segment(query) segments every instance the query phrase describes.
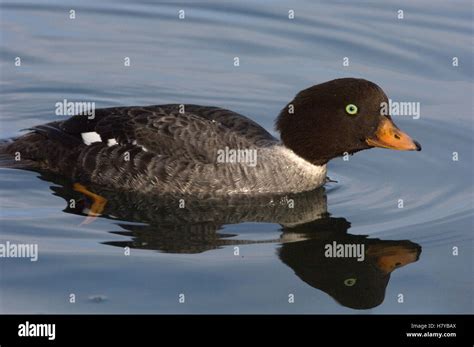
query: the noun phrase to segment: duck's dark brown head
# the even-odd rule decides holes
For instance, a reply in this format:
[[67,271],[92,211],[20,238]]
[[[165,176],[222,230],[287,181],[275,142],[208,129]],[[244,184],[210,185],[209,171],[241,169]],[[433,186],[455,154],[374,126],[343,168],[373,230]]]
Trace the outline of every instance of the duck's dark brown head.
[[277,120],[276,127],[280,132],[282,140],[285,146],[291,149],[298,155],[314,164],[321,165],[336,157],[374,147],[378,147],[401,150],[421,150],[421,146],[405,133],[398,129],[389,116],[381,114],[381,103],[388,103],[388,99],[382,89],[372,82],[363,79],[347,78],[341,78],[313,86],[300,92],[296,96],[281,112]]

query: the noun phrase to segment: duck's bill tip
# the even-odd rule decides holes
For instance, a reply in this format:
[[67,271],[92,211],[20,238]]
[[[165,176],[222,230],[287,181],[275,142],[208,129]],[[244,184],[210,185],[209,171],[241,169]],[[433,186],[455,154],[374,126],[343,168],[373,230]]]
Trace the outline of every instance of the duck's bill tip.
[[409,135],[397,128],[393,122],[390,119],[386,118],[382,120],[373,136],[366,139],[366,142],[369,146],[396,150],[413,151],[421,151],[422,147],[421,147],[420,143],[412,139]]
[[416,146],[416,151],[420,151],[422,150],[422,146],[421,145],[418,141],[414,140],[414,142]]

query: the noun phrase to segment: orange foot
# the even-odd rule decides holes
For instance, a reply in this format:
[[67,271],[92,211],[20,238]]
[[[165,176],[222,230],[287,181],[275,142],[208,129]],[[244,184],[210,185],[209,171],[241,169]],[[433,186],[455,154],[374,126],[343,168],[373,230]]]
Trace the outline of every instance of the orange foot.
[[74,183],[73,188],[75,191],[79,192],[92,199],[92,204],[87,217],[86,216],[85,220],[79,225],[88,224],[94,221],[97,217],[101,215],[107,203],[107,199],[104,198],[88,190],[86,187],[79,183]]

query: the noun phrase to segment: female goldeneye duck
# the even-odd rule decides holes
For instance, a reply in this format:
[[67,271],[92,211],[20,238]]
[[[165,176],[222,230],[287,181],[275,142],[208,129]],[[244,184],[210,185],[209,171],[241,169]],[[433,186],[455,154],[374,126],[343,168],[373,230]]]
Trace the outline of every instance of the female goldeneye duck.
[[80,115],[31,128],[29,133],[15,139],[2,150],[12,156],[20,155],[22,167],[51,171],[69,177],[81,191],[80,184],[95,183],[115,189],[135,190],[146,193],[194,194],[295,193],[314,189],[324,184],[326,179],[326,163],[333,158],[374,147],[404,150],[421,150],[420,145],[396,127],[389,116],[380,115],[381,102],[388,102],[387,95],[375,84],[364,79],[342,78],[316,85],[302,91],[282,110],[277,119],[276,126],[281,135],[281,142],[255,122],[237,113],[216,107],[192,105],[162,105],[142,107],[118,107],[95,110],[95,118]]

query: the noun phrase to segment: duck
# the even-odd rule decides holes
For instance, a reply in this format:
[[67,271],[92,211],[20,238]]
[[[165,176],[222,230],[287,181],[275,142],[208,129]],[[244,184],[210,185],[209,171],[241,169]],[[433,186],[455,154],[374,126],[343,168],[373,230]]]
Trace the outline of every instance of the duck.
[[79,191],[88,183],[115,190],[136,191],[142,193],[157,193],[198,195],[279,194],[307,192],[326,184],[327,164],[331,159],[376,147],[398,150],[421,151],[421,145],[396,126],[390,116],[380,113],[381,104],[389,102],[387,96],[378,85],[368,80],[356,78],[340,78],[315,85],[301,91],[282,109],[276,119],[276,129],[280,135],[279,140],[250,118],[224,108],[189,104],[173,104],[104,108],[95,110],[94,118],[87,115],[76,115],[64,120],[55,121],[28,128],[26,133],[2,145],[1,152],[8,155],[24,168],[50,172],[66,177],[76,183]]

